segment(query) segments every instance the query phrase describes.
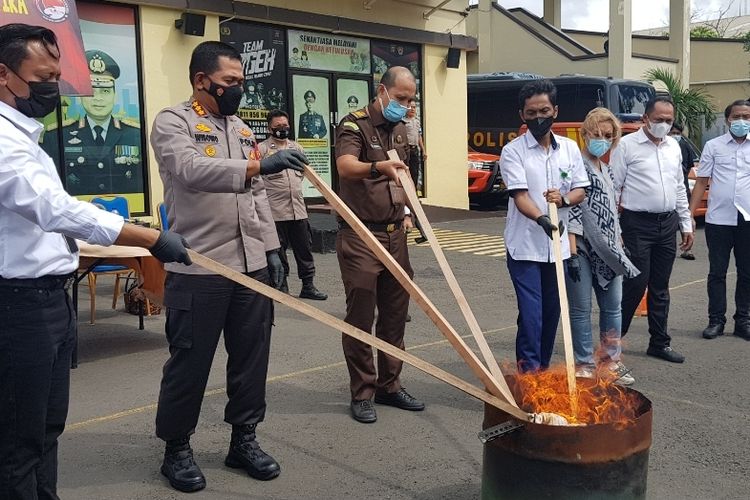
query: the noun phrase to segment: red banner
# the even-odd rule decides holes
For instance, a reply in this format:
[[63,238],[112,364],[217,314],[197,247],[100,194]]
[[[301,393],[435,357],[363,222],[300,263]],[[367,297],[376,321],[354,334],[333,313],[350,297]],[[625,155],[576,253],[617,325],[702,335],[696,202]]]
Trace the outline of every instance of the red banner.
[[83,46],[78,16],[74,0],[1,0],[0,25],[19,23],[42,26],[51,29],[57,36],[61,54],[62,77],[60,82],[61,94],[66,95],[92,95],[91,83]]

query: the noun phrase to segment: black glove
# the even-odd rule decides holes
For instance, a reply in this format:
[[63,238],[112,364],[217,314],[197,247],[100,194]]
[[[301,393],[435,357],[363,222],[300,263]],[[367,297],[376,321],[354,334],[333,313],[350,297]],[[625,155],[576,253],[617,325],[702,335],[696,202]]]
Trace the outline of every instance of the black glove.
[[581,268],[579,254],[571,254],[570,258],[566,262],[566,264],[568,275],[573,282],[579,282],[581,278],[580,271]]
[[305,165],[309,163],[304,153],[293,149],[283,149],[272,155],[260,160],[260,174],[265,175],[278,173],[287,168],[299,171],[303,171]]
[[162,262],[166,263],[173,262],[178,262],[191,266],[192,262],[186,250],[190,248],[185,239],[180,235],[174,232],[168,231],[162,231],[159,236],[155,244],[149,250],[153,256]]
[[565,225],[563,221],[561,219],[558,223],[559,229],[559,233],[562,238],[565,228]]
[[553,239],[553,231],[557,230],[557,226],[555,226],[547,215],[540,215],[536,220],[537,224],[541,226],[550,239]]
[[279,289],[284,279],[284,270],[277,250],[273,250],[265,253],[267,254],[267,265],[271,284],[274,288]]

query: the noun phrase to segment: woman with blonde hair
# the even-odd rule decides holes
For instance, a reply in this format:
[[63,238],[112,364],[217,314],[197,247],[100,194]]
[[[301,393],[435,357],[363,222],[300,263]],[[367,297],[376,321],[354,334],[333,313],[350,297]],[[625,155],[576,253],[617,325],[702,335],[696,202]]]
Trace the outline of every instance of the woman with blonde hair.
[[[621,305],[623,276],[632,277],[640,273],[627,257],[622,245],[613,175],[608,165],[601,159],[618,144],[621,134],[620,123],[610,111],[604,108],[596,108],[588,113],[581,127],[581,136],[584,142],[582,154],[586,170],[591,184],[586,189],[585,201],[569,210],[569,231],[571,258],[566,261],[567,271],[566,281],[575,356],[577,368],[576,375],[582,377],[600,376],[610,378],[623,385],[630,385],[636,382],[621,360]],[[600,348],[595,356],[593,346],[591,312],[592,287],[595,293],[599,309]]]

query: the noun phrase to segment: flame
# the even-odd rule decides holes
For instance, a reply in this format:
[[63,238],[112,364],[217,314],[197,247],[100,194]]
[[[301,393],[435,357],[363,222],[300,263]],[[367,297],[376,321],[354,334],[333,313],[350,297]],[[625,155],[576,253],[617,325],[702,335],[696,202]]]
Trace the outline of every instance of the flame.
[[531,413],[555,413],[565,418],[571,425],[614,424],[616,428],[623,428],[634,422],[638,415],[640,400],[636,392],[627,390],[615,384],[613,378],[604,370],[598,370],[595,379],[577,379],[575,401],[571,402],[569,395],[566,371],[564,366],[555,366],[543,371],[520,373],[515,376],[517,400],[521,408]]

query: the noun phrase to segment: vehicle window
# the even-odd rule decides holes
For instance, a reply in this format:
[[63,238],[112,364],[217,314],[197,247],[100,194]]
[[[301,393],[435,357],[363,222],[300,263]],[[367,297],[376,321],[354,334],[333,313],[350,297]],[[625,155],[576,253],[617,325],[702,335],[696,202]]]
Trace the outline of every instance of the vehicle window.
[[593,84],[563,83],[556,83],[558,94],[558,101],[559,113],[556,121],[561,122],[579,122],[584,120],[588,112],[595,107],[606,106],[605,97],[605,89],[604,85]]
[[653,89],[649,87],[637,85],[617,85],[617,94],[619,109],[612,111],[622,113],[632,113],[642,115],[645,111],[645,106],[647,101],[652,98],[655,94]]
[[516,127],[520,126],[521,120],[518,113],[518,90],[512,91],[498,91],[490,89],[486,91],[469,92],[468,102],[469,122],[472,127],[485,128],[491,128],[501,126],[509,126]]

